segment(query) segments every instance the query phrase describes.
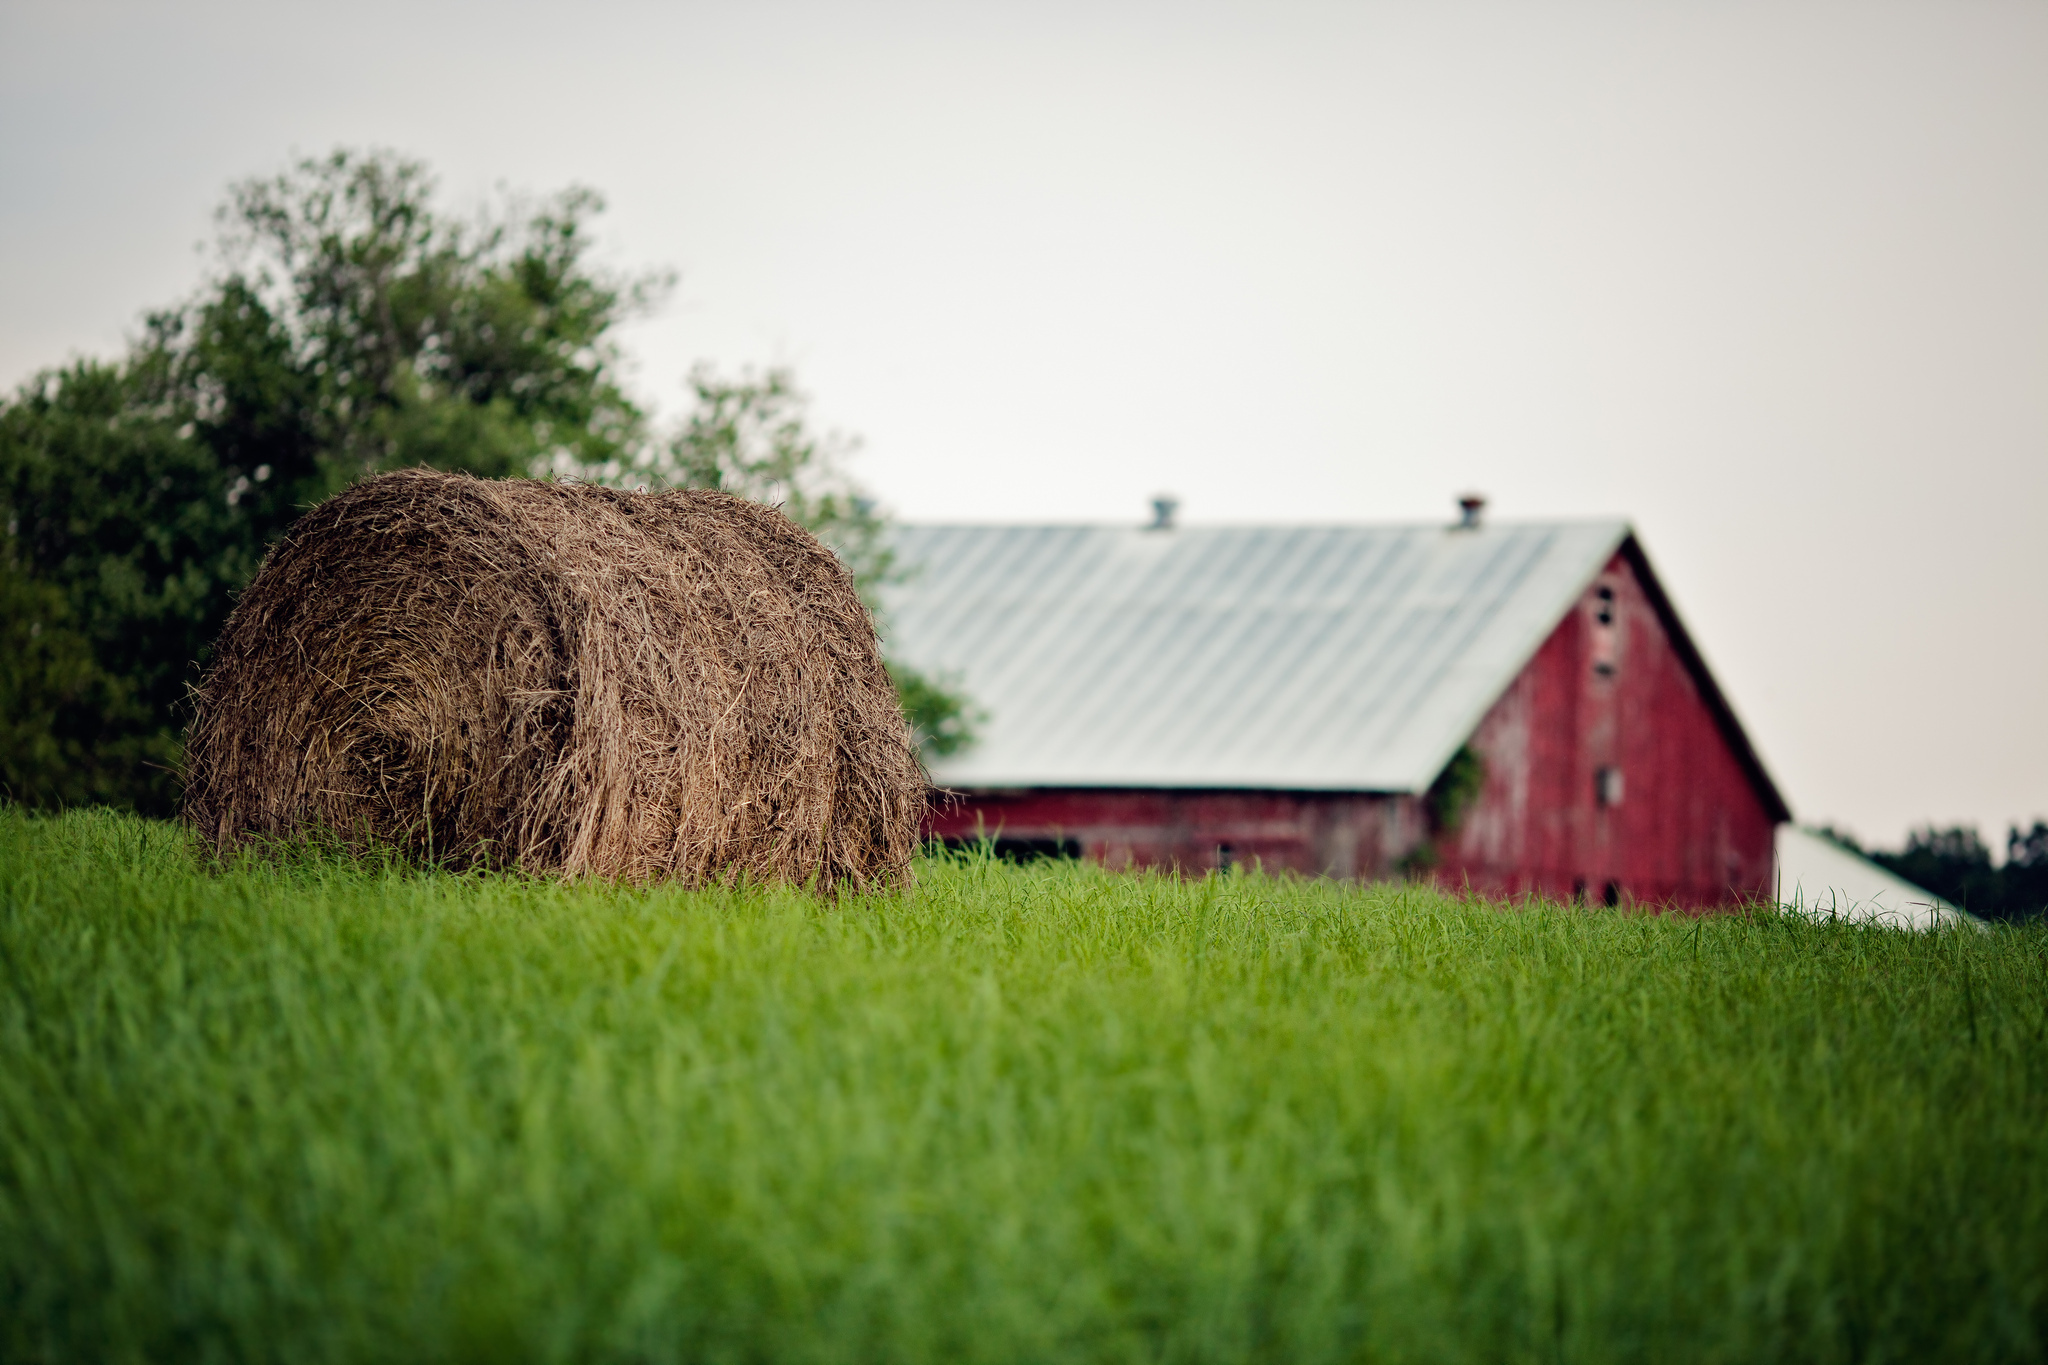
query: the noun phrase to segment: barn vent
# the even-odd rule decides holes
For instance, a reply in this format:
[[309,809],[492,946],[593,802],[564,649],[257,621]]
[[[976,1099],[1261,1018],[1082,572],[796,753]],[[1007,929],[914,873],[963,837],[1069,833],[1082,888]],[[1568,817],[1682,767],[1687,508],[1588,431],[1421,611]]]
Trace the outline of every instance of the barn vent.
[[1460,518],[1456,529],[1467,530],[1477,530],[1480,526],[1482,513],[1487,501],[1484,496],[1476,493],[1469,493],[1460,496],[1457,500],[1460,511]]

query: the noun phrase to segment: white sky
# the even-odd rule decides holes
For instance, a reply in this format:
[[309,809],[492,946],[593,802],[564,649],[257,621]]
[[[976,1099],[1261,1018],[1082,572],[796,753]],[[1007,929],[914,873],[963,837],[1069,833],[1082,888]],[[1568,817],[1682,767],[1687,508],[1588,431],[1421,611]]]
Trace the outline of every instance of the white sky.
[[1629,515],[1802,821],[1832,819],[1886,843],[1920,820],[1977,821],[2000,844],[2006,822],[2048,813],[2048,3],[1937,2],[1208,4],[118,4],[6,2],[0,28],[0,383],[79,353],[115,353],[144,310],[188,292],[224,185],[339,144],[392,146],[431,161],[458,206],[502,183],[537,191],[583,182],[607,194],[607,259],[681,269],[674,303],[629,334],[642,394],[673,411],[690,361],[793,363],[823,422],[866,437],[857,472],[906,519],[1137,520],[1153,491],[1176,492],[1191,522],[1448,518],[1455,491],[1483,489],[1500,517]]

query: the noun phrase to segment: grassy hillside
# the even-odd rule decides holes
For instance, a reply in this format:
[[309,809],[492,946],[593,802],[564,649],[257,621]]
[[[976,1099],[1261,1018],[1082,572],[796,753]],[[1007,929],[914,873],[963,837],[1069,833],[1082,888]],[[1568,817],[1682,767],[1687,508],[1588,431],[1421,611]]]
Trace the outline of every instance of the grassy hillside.
[[796,895],[645,893],[420,873],[319,859],[209,873],[176,828],[94,813],[43,821],[0,810],[0,1358],[15,1360],[1452,1361],[2041,1359],[2048,1314],[2048,933],[1912,935],[1767,916],[1699,921],[1546,908],[1511,913],[1401,888],[1350,889],[1237,875],[1188,884],[1061,867],[928,862],[913,893],[822,906]]

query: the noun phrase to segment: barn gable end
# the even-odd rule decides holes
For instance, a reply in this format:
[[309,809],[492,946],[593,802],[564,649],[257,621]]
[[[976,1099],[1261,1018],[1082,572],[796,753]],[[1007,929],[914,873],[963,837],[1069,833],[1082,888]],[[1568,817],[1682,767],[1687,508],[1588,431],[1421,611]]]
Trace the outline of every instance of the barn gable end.
[[1485,764],[1485,784],[1455,829],[1437,832],[1433,844],[1438,879],[1491,894],[1539,894],[1597,901],[1699,906],[1761,898],[1771,890],[1773,828],[1788,814],[1632,538],[1613,555],[1479,724],[1470,743]]

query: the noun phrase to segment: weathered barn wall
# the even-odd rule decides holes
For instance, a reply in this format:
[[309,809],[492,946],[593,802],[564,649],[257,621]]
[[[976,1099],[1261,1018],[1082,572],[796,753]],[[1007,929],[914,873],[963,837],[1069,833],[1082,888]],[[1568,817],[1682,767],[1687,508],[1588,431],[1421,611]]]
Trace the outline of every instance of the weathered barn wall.
[[1233,790],[1052,788],[970,792],[933,810],[932,835],[957,840],[981,833],[1042,851],[1071,851],[1113,867],[1174,867],[1195,874],[1235,862],[1312,875],[1377,878],[1432,871],[1440,883],[1494,895],[1537,894],[1615,904],[1726,905],[1769,894],[1776,809],[1766,803],[1767,784],[1718,698],[1703,695],[1696,664],[1674,636],[1631,546],[1623,546],[1489,711],[1470,740],[1486,764],[1484,785],[1454,830],[1432,831],[1426,799],[1408,794]]
[[1195,874],[1235,863],[1313,875],[1374,878],[1397,874],[1401,858],[1419,845],[1426,831],[1421,804],[1415,797],[1374,794],[1148,789],[1036,789],[1022,792],[974,792],[935,807],[928,826],[932,837],[963,841],[985,835],[1011,847],[1028,847],[1033,851],[1070,851],[1111,867],[1173,867]]
[[1723,904],[1769,894],[1775,812],[1768,808],[1728,721],[1709,703],[1629,554],[1618,552],[1481,723],[1471,744],[1486,761],[1487,778],[1477,801],[1455,831],[1437,838],[1439,880],[1495,894],[1535,893],[1600,901],[1690,905]]

